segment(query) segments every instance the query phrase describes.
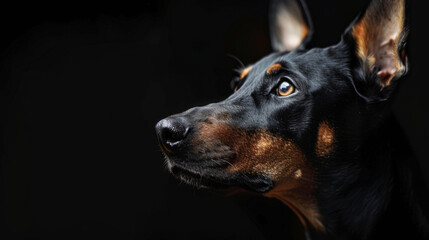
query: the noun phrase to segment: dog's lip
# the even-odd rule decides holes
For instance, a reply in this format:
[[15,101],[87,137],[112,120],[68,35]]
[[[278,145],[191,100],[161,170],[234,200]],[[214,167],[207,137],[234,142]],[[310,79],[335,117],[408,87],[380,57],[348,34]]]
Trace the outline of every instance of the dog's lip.
[[222,180],[212,176],[208,176],[204,174],[199,173],[176,165],[171,167],[170,170],[173,175],[182,178],[182,177],[194,179],[199,185],[199,187],[208,187],[217,189],[221,188],[220,189],[228,187],[230,185],[226,182]]
[[225,168],[218,166],[201,166],[198,164],[189,163],[183,164],[185,163],[179,163],[172,161],[168,159],[167,161],[167,165],[169,170],[172,174],[176,176],[183,175],[192,176],[190,177],[201,179],[210,179],[215,180],[219,177],[213,176],[217,173],[220,173]]
[[270,191],[274,186],[274,182],[270,178],[260,174],[242,173],[227,173],[224,169],[218,168],[204,167],[206,168],[198,167],[194,167],[184,166],[179,164],[173,163],[168,161],[168,167],[171,173],[175,176],[182,179],[192,179],[192,182],[198,183],[198,187],[207,187],[217,189],[222,189],[230,187],[241,187],[245,189],[260,193],[264,193]]
[[194,169],[205,170],[203,169],[212,170],[219,170],[219,169],[223,170],[232,165],[236,158],[236,153],[231,151],[232,152],[227,152],[223,153],[215,152],[215,154],[209,153],[202,153],[190,155],[184,154],[169,154],[165,152],[164,153],[165,158],[168,164],[169,162],[171,166],[176,166],[180,167],[184,169]]

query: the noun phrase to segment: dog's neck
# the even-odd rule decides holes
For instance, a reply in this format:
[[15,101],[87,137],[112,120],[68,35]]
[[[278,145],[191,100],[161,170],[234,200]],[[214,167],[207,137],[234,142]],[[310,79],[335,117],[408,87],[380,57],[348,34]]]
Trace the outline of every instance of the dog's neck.
[[[316,200],[313,196],[309,193],[313,191],[314,186],[310,184],[315,183],[308,179],[307,179],[305,184],[290,184],[291,181],[289,179],[288,184],[280,184],[271,191],[263,195],[267,197],[275,198],[279,200],[289,207],[297,216],[303,225],[305,229],[311,228],[315,229],[320,232],[325,232],[325,227],[322,222],[322,220]],[[300,179],[295,179],[296,182],[300,181]]]
[[[416,162],[407,148],[405,137],[398,132],[398,127],[393,120],[389,119],[381,131],[370,136],[356,152],[350,153],[348,163],[333,167],[334,173],[319,177],[321,184],[315,193],[323,225],[327,228],[325,233],[310,230],[311,239],[374,239],[385,238],[389,235],[401,238],[402,235],[408,239],[424,239],[423,235],[429,237],[428,219],[423,213],[429,200],[421,199],[428,194],[420,192],[424,181],[420,178]],[[417,223],[426,223],[426,226],[422,226]]]

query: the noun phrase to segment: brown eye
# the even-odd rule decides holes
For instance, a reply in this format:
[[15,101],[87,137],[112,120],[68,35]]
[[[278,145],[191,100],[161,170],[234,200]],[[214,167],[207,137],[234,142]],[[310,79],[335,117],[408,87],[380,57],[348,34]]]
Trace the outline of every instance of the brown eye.
[[284,80],[279,84],[278,88],[277,93],[279,96],[287,96],[295,92],[295,86],[288,80]]

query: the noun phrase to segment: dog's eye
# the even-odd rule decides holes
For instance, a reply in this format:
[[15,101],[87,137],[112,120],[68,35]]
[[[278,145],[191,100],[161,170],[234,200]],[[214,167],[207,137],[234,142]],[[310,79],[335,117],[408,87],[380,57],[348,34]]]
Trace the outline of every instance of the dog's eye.
[[285,78],[279,83],[277,90],[277,95],[280,96],[287,96],[295,92],[295,87],[291,82],[289,79]]

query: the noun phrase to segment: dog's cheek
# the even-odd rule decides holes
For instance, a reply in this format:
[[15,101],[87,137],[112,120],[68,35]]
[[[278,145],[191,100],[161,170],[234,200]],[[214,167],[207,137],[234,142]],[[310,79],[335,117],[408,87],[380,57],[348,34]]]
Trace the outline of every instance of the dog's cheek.
[[305,156],[296,144],[291,141],[282,139],[282,138],[271,135],[264,130],[261,130],[254,133],[244,133],[234,134],[243,137],[239,139],[232,139],[233,148],[236,152],[236,158],[232,166],[231,166],[226,170],[233,172],[239,172],[263,174],[268,176],[275,182],[281,182],[301,178],[307,171]]
[[285,182],[302,178],[307,176],[310,172],[305,156],[298,146],[291,141],[272,135],[263,129],[256,131],[248,132],[238,128],[222,123],[211,122],[210,124],[205,123],[198,126],[198,136],[195,140],[194,145],[198,148],[211,148],[216,149],[222,146],[226,146],[235,152],[235,158],[229,160],[231,164],[225,171],[231,172],[252,173],[267,175],[275,182]]
[[317,139],[315,148],[315,152],[318,157],[327,157],[331,155],[334,151],[335,145],[335,134],[334,129],[331,125],[326,122],[321,122],[319,125]]

